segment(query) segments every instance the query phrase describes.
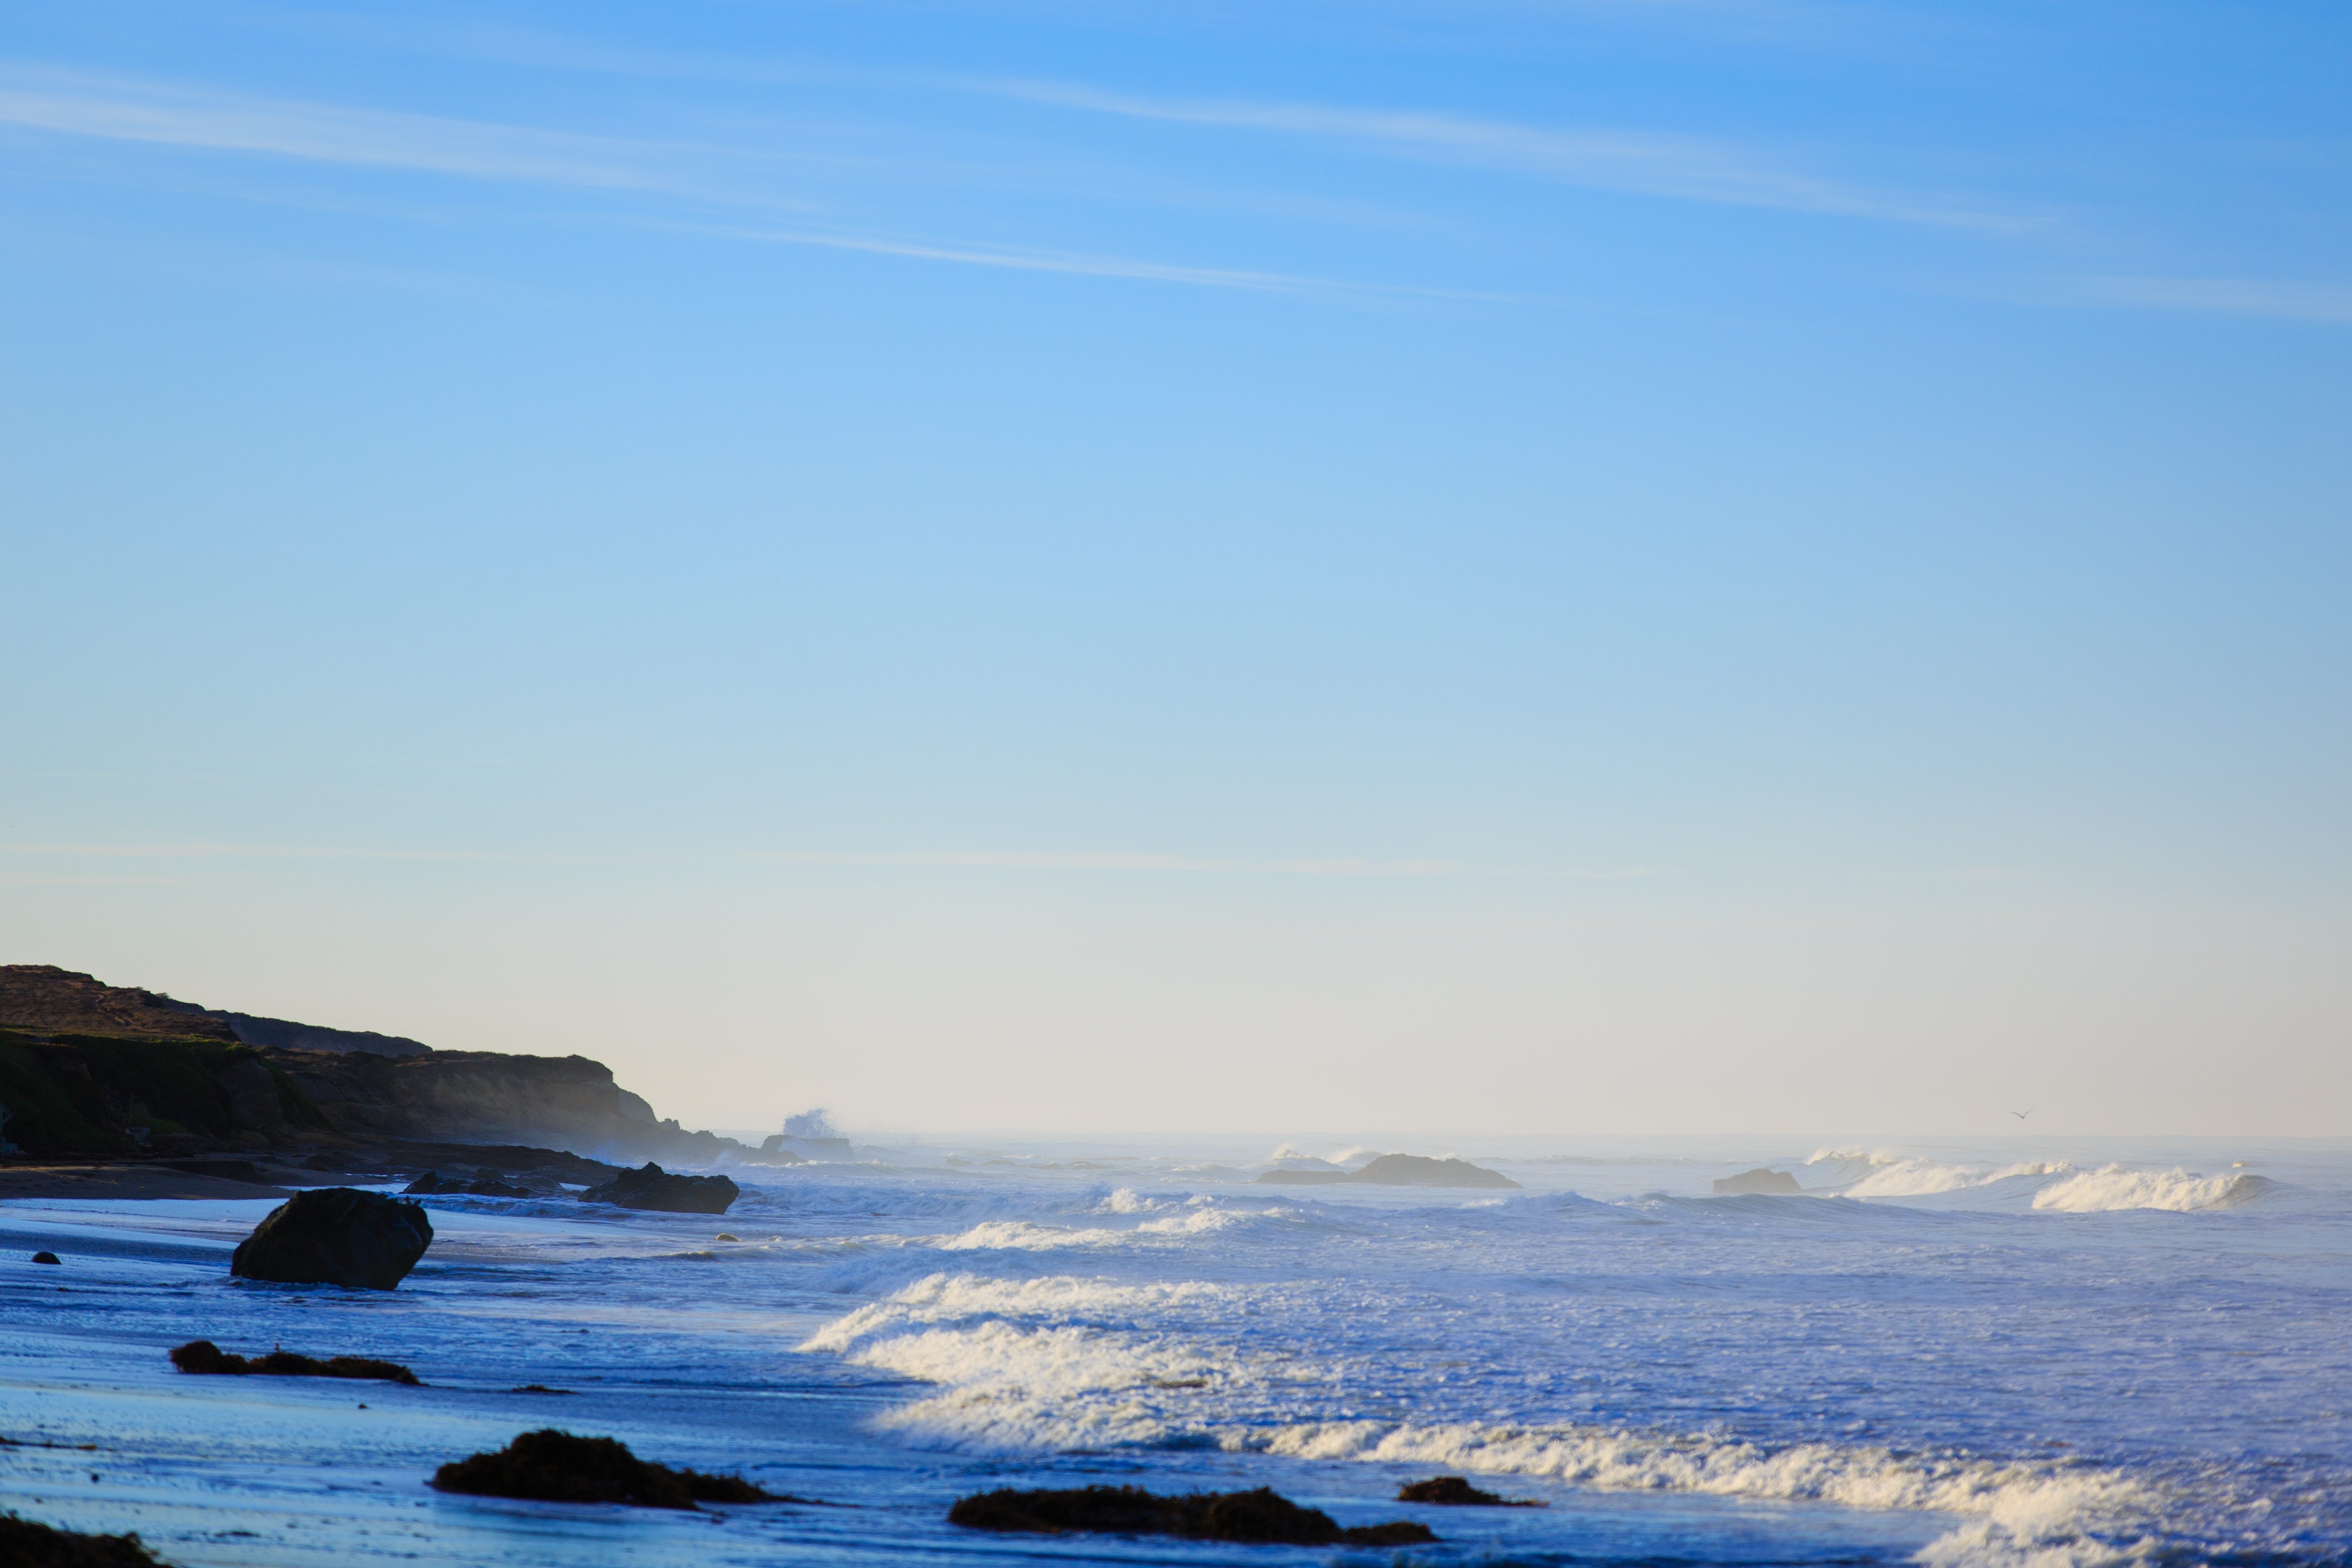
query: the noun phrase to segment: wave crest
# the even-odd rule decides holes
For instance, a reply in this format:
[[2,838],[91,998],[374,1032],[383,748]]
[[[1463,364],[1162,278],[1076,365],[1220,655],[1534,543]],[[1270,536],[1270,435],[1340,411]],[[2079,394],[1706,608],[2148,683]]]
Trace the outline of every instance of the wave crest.
[[2133,1171],[2113,1163],[2093,1172],[2078,1172],[2037,1192],[2032,1203],[2035,1209],[2075,1213],[2105,1212],[2129,1209],[2152,1209],[2185,1212],[2238,1207],[2259,1199],[2279,1184],[2265,1178],[2247,1173],[2208,1176],[2177,1167],[2166,1172]]

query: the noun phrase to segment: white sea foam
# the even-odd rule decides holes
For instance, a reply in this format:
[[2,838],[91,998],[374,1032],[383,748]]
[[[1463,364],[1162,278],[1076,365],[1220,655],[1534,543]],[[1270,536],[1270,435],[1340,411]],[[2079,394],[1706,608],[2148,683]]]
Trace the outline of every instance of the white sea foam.
[[1286,1418],[1280,1413],[1319,1402],[1340,1378],[1339,1369],[1245,1349],[1242,1342],[1175,1332],[1160,1325],[1209,1310],[1248,1318],[1261,1291],[1198,1282],[1139,1287],[1066,1277],[1013,1282],[942,1272],[833,1323],[801,1346],[933,1383],[937,1392],[883,1415],[877,1425],[923,1447],[1002,1455],[1104,1448],[1207,1446],[1309,1460],[1360,1460],[1555,1479],[1605,1490],[1661,1490],[1969,1515],[1972,1522],[1935,1543],[1937,1568],[1971,1564],[2074,1568],[2114,1556],[2085,1535],[2126,1533],[2149,1500],[2143,1485],[2115,1471],[2085,1467],[1898,1454],[1879,1447],[1809,1442],[1772,1448],[1742,1440],[1588,1426]]
[[1857,1508],[1979,1515],[1979,1522],[1938,1541],[1939,1562],[2013,1562],[2071,1547],[2085,1528],[2113,1529],[2141,1512],[2149,1500],[2144,1486],[2108,1470],[1900,1456],[1881,1447],[1810,1443],[1770,1450],[1742,1441],[1659,1436],[1594,1427],[1524,1428],[1473,1423],[1434,1426],[1353,1420],[1295,1426],[1227,1444],[1303,1458],[1401,1462],[1466,1471],[1549,1477],[1610,1490],[1674,1490],[1773,1500],[1827,1501]]
[[1140,1240],[1164,1240],[1208,1234],[1245,1225],[1257,1218],[1289,1218],[1288,1212],[1277,1209],[1244,1211],[1203,1206],[1183,1213],[1143,1221],[1130,1228],[1064,1227],[1024,1220],[988,1221],[933,1244],[941,1251],[1004,1250],[1045,1251],[1123,1246]]
[[940,1325],[1015,1318],[1050,1324],[1100,1321],[1107,1315],[1127,1321],[1182,1306],[1234,1300],[1239,1293],[1234,1288],[1193,1281],[1161,1284],[1128,1285],[1069,1276],[1015,1280],[999,1279],[968,1273],[938,1271],[829,1324],[797,1347],[803,1351],[851,1354],[880,1339]]
[[2018,1177],[2043,1177],[2071,1173],[2076,1168],[2063,1162],[2027,1162],[2000,1166],[1958,1164],[1915,1158],[1874,1162],[1867,1174],[1842,1189],[1843,1195],[1855,1198],[1923,1196],[1987,1186]]
[[2094,1172],[2076,1172],[2034,1194],[2033,1208],[2077,1213],[2152,1208],[2179,1212],[2235,1207],[2253,1201],[2276,1185],[2264,1178],[2249,1174],[2204,1175],[2177,1167],[2164,1172],[2136,1171],[2112,1163]]
[[2183,1212],[2239,1206],[2260,1197],[2277,1185],[2261,1177],[2242,1174],[2210,1176],[2177,1167],[2164,1171],[2135,1169],[2116,1163],[2090,1171],[2063,1160],[2007,1163],[1952,1162],[1856,1149],[1817,1150],[1806,1164],[1837,1166],[1828,1189],[1855,1199],[1920,1197],[1970,1191],[2017,1181],[2032,1190],[2032,1208],[2080,1214],[2147,1208]]

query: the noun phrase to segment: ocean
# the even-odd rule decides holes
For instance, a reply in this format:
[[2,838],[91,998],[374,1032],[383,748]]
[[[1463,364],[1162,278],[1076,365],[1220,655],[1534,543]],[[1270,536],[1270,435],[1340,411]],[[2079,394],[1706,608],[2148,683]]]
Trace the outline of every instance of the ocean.
[[[0,1507],[81,1529],[138,1531],[163,1559],[193,1568],[969,1563],[1713,1564],[2344,1563],[2352,1560],[2352,1142],[1459,1138],[1370,1142],[950,1141],[868,1149],[840,1163],[728,1168],[745,1192],[724,1217],[638,1214],[554,1200],[433,1196],[434,1247],[396,1293],[235,1281],[227,1257],[268,1202],[7,1200],[0,1211]],[[944,1521],[953,1499],[995,1487],[1103,1483],[1172,1491],[1269,1486],[1349,1525],[1413,1518],[1442,1542],[1374,1551],[972,1533]],[[443,1496],[425,1485],[435,1467],[542,1426],[622,1437],[643,1458],[742,1475],[807,1501],[680,1513]],[[1464,1157],[1519,1182],[1519,1190],[1264,1185],[1253,1178],[1276,1163],[1350,1162],[1391,1149]],[[164,1352],[196,1337],[235,1351],[373,1355],[410,1364],[427,1385],[178,1375]],[[1450,1473],[1543,1508],[1446,1509],[1394,1502],[1399,1484]],[[1760,1164],[1794,1173],[1801,1194],[1711,1196],[1714,1180]]]

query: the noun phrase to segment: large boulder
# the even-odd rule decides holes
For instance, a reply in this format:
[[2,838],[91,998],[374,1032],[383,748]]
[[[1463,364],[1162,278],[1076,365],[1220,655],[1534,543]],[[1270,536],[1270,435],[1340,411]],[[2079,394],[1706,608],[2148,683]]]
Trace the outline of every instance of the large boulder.
[[424,1254],[432,1240],[432,1227],[422,1205],[350,1187],[303,1191],[268,1214],[233,1255],[232,1273],[237,1277],[286,1283],[332,1285],[393,1290]]
[[724,1214],[740,1192],[736,1184],[723,1175],[698,1176],[667,1173],[656,1163],[650,1162],[639,1169],[624,1172],[602,1185],[590,1188],[581,1195],[586,1200],[635,1208],[677,1213]]

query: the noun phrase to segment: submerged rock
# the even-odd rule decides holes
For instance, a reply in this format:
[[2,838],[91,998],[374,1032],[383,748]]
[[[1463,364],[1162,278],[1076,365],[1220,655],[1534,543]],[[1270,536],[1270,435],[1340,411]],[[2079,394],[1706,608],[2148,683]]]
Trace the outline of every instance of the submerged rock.
[[723,1175],[700,1176],[667,1173],[656,1163],[650,1162],[637,1170],[623,1172],[609,1182],[587,1190],[581,1195],[587,1201],[608,1203],[634,1208],[681,1213],[723,1214],[740,1193],[736,1184]]
[[770,1494],[739,1477],[708,1475],[641,1460],[614,1438],[581,1436],[551,1428],[521,1434],[505,1448],[438,1467],[431,1485],[446,1492],[563,1502],[604,1502],[678,1510],[694,1510],[698,1501],[745,1503],[793,1500]]
[[478,1172],[470,1180],[461,1177],[442,1177],[437,1172],[428,1171],[404,1188],[404,1194],[408,1195],[466,1194],[508,1197],[526,1197],[533,1195],[529,1187],[504,1182],[491,1173]]
[[1380,1546],[1430,1542],[1438,1539],[1424,1526],[1408,1521],[1344,1530],[1321,1510],[1301,1508],[1265,1487],[1248,1491],[1162,1497],[1136,1487],[1090,1486],[1083,1489],[1024,1490],[1006,1489],[961,1499],[950,1510],[949,1522],[971,1529],[1054,1534],[1080,1531],[1170,1535],[1190,1539],[1308,1545],[1345,1544]]
[[422,1385],[413,1371],[398,1363],[369,1358],[339,1356],[323,1361],[277,1348],[265,1356],[251,1358],[221,1351],[213,1342],[199,1340],[179,1346],[169,1352],[173,1364],[183,1373],[214,1375],[255,1374],[315,1376],[389,1381],[412,1385]]
[[1800,1194],[1802,1190],[1792,1173],[1759,1167],[1729,1177],[1715,1179],[1711,1184],[1714,1195],[1733,1195],[1753,1194]]
[[162,1568],[161,1562],[149,1552],[136,1534],[110,1535],[89,1534],[58,1529],[6,1512],[0,1512],[0,1561],[13,1568]]
[[1465,1478],[1458,1476],[1438,1476],[1428,1480],[1402,1485],[1396,1495],[1399,1501],[1444,1506],[1509,1507],[1545,1507],[1538,1501],[1508,1499],[1471,1486]]
[[329,1283],[350,1288],[392,1290],[422,1257],[432,1240],[432,1226],[420,1205],[347,1187],[305,1191],[273,1210],[235,1251],[231,1272],[237,1277],[287,1283],[310,1284]]

